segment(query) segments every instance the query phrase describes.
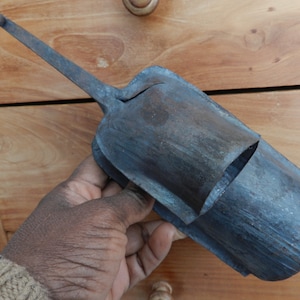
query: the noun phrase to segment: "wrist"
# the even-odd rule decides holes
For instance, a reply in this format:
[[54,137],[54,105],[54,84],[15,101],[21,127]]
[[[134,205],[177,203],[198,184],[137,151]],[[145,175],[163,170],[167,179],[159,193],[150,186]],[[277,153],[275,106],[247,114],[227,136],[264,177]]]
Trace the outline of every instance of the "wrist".
[[0,255],[0,294],[3,298],[9,300],[18,299],[22,299],[45,300],[50,299],[49,294],[46,288],[32,277],[27,270],[23,267],[7,259]]

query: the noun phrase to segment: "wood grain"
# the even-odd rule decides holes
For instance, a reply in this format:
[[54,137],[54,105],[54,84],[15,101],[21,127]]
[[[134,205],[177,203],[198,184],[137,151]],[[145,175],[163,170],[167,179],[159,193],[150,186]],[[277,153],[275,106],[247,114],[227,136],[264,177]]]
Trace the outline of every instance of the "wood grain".
[[93,104],[21,107],[11,108],[0,108],[0,183],[0,213],[5,231],[14,232],[33,209],[41,198],[57,184],[67,178],[84,157],[91,153],[91,142],[102,115],[99,105]]
[[[90,153],[90,144],[102,115],[100,110],[95,103],[87,104],[51,105],[10,107],[0,107],[0,114],[0,212],[3,222],[3,229],[11,235],[37,204],[39,200],[57,184],[66,178],[83,158]],[[229,300],[236,299],[251,300],[255,299],[260,300],[297,300],[300,294],[299,275],[280,282],[264,282],[251,276],[245,278],[234,271],[205,249],[190,240],[186,239],[175,243],[169,255],[162,265],[146,280],[142,282],[124,296],[123,300],[139,300],[148,298],[153,283],[159,280],[167,280],[172,286],[174,299],[193,300],[197,299],[214,300]],[[244,122],[251,128],[261,133],[264,138],[296,164],[300,166],[300,127],[299,116],[300,112],[299,91],[252,94],[230,95],[214,97],[217,102],[229,110]],[[159,218],[153,212],[149,219]]]
[[[135,17],[126,10],[121,1],[104,0],[100,1],[92,0],[84,2],[77,0],[72,1],[46,0],[1,0],[0,12],[24,27],[54,48],[107,83],[118,87],[126,85],[139,71],[148,66],[156,64],[169,68],[204,90],[210,90],[295,85],[300,84],[300,40],[299,36],[300,24],[299,18],[300,2],[294,1],[226,0],[222,1],[210,0],[175,0],[162,0],[154,13],[146,17]],[[84,93],[4,32],[0,29],[0,86],[0,103],[67,99],[87,97]]]

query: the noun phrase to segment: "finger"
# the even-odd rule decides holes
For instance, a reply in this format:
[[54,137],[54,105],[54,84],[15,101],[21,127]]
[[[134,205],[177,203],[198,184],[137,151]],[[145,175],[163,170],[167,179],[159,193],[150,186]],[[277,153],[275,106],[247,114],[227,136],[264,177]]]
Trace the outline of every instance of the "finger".
[[135,284],[149,276],[154,269],[160,264],[167,255],[171,247],[173,241],[177,234],[177,231],[175,227],[169,223],[163,221],[153,232],[148,241],[140,251],[128,257],[127,258],[127,263],[128,269],[130,276],[130,287],[134,286]]
[[[64,182],[61,186],[64,192],[66,193],[65,202],[72,206],[76,206],[85,202],[94,199],[103,197],[102,189],[105,189],[108,181],[108,177],[101,168],[99,168],[93,157],[89,156],[78,166],[68,180]],[[112,190],[110,194],[112,196]]]
[[165,221],[159,220],[155,220],[157,221],[143,222],[137,223],[130,226],[127,231],[126,235],[128,240],[126,250],[126,256],[129,256],[139,251],[144,245],[144,244],[148,242],[149,238],[152,234],[155,229]]
[[109,197],[117,194],[121,192],[122,191],[122,187],[114,181],[112,180],[110,180],[106,185],[102,191],[102,197]]
[[[150,237],[157,228],[161,225],[168,222],[166,222],[162,220],[154,220],[156,221],[143,222],[134,224],[129,227],[126,234],[127,234],[127,238],[128,240],[126,250],[126,256],[129,256],[139,251],[148,241]],[[185,235],[177,229],[175,229],[175,233],[173,236],[173,241],[186,238],[186,235]]]
[[143,220],[150,212],[152,208],[154,203],[154,199],[140,188],[134,185],[130,184],[123,191],[117,195],[112,197],[109,201],[110,204],[114,205],[115,211],[123,222],[126,229],[131,225],[139,222]]
[[[158,227],[164,223],[168,223],[162,220],[154,220],[156,221],[143,222],[134,224],[129,227],[126,234],[127,234],[127,238],[128,240],[126,250],[126,256],[129,256],[139,251],[148,241],[150,237],[156,229]],[[173,236],[173,241],[174,241],[186,238],[186,235],[181,232],[177,229],[176,229],[175,233]]]
[[[99,168],[92,155],[90,155],[79,165],[68,179],[60,184],[53,190],[49,194],[45,196],[41,202],[42,206],[46,205],[48,210],[53,209],[53,210],[63,208],[61,207],[69,206],[73,207],[84,203],[93,199],[101,198],[103,196],[102,191],[106,186],[108,181],[108,177],[103,170]],[[114,190],[116,190],[116,188],[109,187],[107,195],[112,195]],[[116,192],[120,191],[118,189]]]
[[103,213],[103,209],[106,209],[107,214],[107,218],[108,218],[122,226],[122,230],[123,230],[125,234],[129,226],[133,224],[141,221],[150,213],[154,203],[154,199],[152,198],[146,193],[139,188],[135,186],[130,185],[118,194],[113,196],[95,200],[89,205],[93,205],[95,215]]
[[70,177],[69,180],[73,180],[86,182],[98,187],[101,189],[103,189],[107,183],[108,177],[105,173],[97,164],[94,159],[92,155],[90,155],[78,166]]

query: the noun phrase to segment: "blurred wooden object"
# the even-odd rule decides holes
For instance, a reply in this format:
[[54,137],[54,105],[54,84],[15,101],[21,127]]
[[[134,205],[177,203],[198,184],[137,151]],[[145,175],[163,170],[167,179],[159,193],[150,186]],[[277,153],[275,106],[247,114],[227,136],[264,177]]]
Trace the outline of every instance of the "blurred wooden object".
[[150,14],[155,10],[157,6],[159,1],[157,0],[123,0],[123,2],[126,8],[133,14],[139,16],[145,16]]
[[152,287],[152,291],[149,297],[149,300],[174,300],[174,298],[172,296],[172,288],[170,284],[164,281],[159,281],[155,283],[154,283]]
[[[191,0],[187,6],[184,0],[162,0],[151,15],[141,18],[134,16],[128,12],[121,1],[83,1],[1,0],[0,12],[26,28],[51,46],[107,83],[120,87],[125,85],[141,70],[149,65],[158,64],[169,68],[200,88],[211,92],[214,100],[238,117],[297,165],[300,166],[300,69],[299,16],[300,3],[290,3],[277,0],[266,2],[255,0],[237,1]],[[103,114],[97,105],[81,98],[88,98],[85,94],[13,38],[0,30],[0,189],[0,248],[4,245],[45,194],[68,176],[81,160],[91,152],[90,144]],[[202,247],[187,239],[176,242],[166,260],[148,279],[140,283],[125,295],[122,300],[148,299],[152,283],[163,280],[171,284],[177,299],[229,300],[234,299],[252,300],[299,299],[300,289],[300,275],[278,282],[264,282],[252,276],[244,278]],[[156,219],[157,215],[153,212],[149,218]]]

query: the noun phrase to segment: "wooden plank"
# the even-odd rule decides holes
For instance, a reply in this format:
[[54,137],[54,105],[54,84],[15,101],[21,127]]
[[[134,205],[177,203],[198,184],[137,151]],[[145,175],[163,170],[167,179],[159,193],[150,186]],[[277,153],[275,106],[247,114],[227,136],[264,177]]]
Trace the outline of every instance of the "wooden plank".
[[[86,104],[7,107],[0,107],[0,213],[5,231],[14,232],[36,205],[40,199],[58,183],[66,178],[80,161],[90,153],[90,143],[102,114],[95,103]],[[122,300],[147,299],[152,283],[158,280],[168,280],[174,288],[174,298],[189,300],[199,299],[214,300],[220,299],[225,300],[239,299],[248,300],[272,300],[277,299],[294,300],[298,299],[300,294],[299,275],[280,282],[263,282],[251,276],[245,278],[231,269],[213,255],[187,238],[186,240],[175,243],[169,256],[159,268],[147,279],[126,294]],[[213,98],[219,103],[233,113],[253,129],[261,133],[264,138],[296,164],[300,166],[300,127],[299,116],[300,112],[299,91],[285,92],[218,96]],[[149,218],[158,218],[154,213]]]
[[37,204],[40,199],[58,183],[66,179],[81,160],[91,152],[90,144],[102,115],[96,103],[91,104],[23,107],[0,107],[0,183],[0,214],[6,231],[14,232]]
[[[300,83],[299,18],[300,2],[294,1],[226,0],[222,1],[206,0],[201,1],[195,0],[162,0],[154,13],[147,17],[137,17],[130,14],[124,7],[121,0],[117,1],[104,0],[100,1],[92,0],[84,2],[77,0],[70,1],[20,0],[1,0],[0,12],[21,25],[63,54],[109,84],[120,87],[126,85],[139,71],[148,66],[156,64],[169,68],[200,88],[206,90],[245,88],[273,86],[296,85]],[[0,30],[0,59],[1,63],[0,82],[0,103],[80,98],[87,96],[62,77],[2,30]]]

